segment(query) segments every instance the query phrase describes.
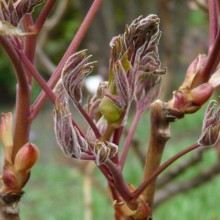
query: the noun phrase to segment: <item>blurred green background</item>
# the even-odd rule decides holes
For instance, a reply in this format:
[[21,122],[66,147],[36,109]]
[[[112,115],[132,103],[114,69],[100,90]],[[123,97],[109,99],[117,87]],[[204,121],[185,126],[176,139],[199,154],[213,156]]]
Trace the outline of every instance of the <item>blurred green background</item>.
[[[108,74],[109,44],[112,37],[124,32],[124,24],[130,24],[133,19],[140,15],[146,16],[151,13],[157,13],[161,19],[162,36],[160,46],[160,55],[163,67],[168,67],[168,73],[164,80],[160,97],[164,100],[170,99],[173,90],[177,89],[183,79],[187,66],[200,53],[205,53],[208,45],[208,18],[206,9],[195,6],[191,1],[159,0],[152,1],[140,0],[133,0],[109,1],[105,0],[86,37],[81,45],[81,49],[88,48],[94,59],[98,61],[93,74],[101,74],[105,80]],[[85,208],[85,185],[88,181],[84,175],[90,165],[70,160],[63,155],[56,143],[55,136],[53,131],[52,110],[53,106],[48,102],[33,124],[31,132],[31,141],[39,146],[41,153],[40,162],[34,167],[29,184],[25,188],[26,192],[21,204],[21,218],[26,220],[80,220],[84,219],[107,220],[113,219],[113,211],[111,201],[107,196],[105,180],[95,168],[91,175],[93,180],[91,193],[92,199],[89,207]],[[59,2],[52,15],[49,26],[42,33],[39,39],[39,46],[36,57],[36,64],[38,69],[47,80],[59,61],[77,30],[92,1],[66,0]],[[219,186],[220,179],[218,176],[200,187],[191,189],[164,202],[155,209],[155,220],[183,220],[187,219],[196,220],[215,220],[220,219],[220,211],[218,207],[220,196]],[[182,120],[172,124],[172,139],[168,142],[163,161],[167,159],[185,147],[196,142],[200,134],[205,107],[194,115],[187,116]],[[10,63],[1,48],[0,55],[0,112],[13,111],[15,98],[15,86],[16,80]],[[211,149],[204,154],[201,161],[174,181],[180,183],[192,178],[218,162],[218,157],[215,150]],[[127,181],[135,186],[140,184],[143,171],[143,166],[135,152],[131,150],[124,172]],[[135,136],[140,143],[141,149],[145,153],[149,129],[149,115],[147,111],[141,120]],[[35,82],[31,101],[33,102],[41,90]],[[82,125],[83,121],[78,113],[74,112],[74,116]],[[170,168],[171,169],[192,155],[184,157]],[[92,218],[85,217],[87,210],[91,211]],[[53,19],[59,16],[63,14],[59,23]],[[133,112],[131,112],[127,129],[133,117]],[[40,8],[34,12],[37,14]]]

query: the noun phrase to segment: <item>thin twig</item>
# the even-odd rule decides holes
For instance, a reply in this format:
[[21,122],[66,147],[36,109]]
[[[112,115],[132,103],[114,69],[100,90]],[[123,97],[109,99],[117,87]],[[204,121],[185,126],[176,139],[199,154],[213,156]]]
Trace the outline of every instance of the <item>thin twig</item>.
[[138,189],[134,191],[133,196],[134,199],[137,199],[140,194],[144,191],[146,187],[150,185],[152,181],[154,181],[157,176],[161,173],[168,167],[177,160],[184,155],[202,146],[198,144],[194,144],[181,151],[172,157],[167,161],[164,163],[151,174],[138,188]]
[[30,113],[30,92],[28,82],[26,75],[19,58],[11,44],[5,37],[1,36],[0,37],[0,43],[9,57],[15,69],[16,74],[18,82],[16,95],[16,107],[15,120],[14,141],[12,157],[12,161],[14,160],[15,156],[18,151],[28,140],[30,126],[30,122],[28,121],[28,117]]
[[35,29],[39,32],[42,28],[46,20],[54,6],[56,2],[56,0],[47,0],[45,5],[43,9],[38,17],[34,26]]
[[183,159],[181,163],[174,167],[174,168],[170,170],[158,179],[157,183],[157,187],[161,188],[162,187],[169,183],[175,178],[179,177],[181,175],[191,167],[194,166],[200,162],[202,158],[203,153],[207,150],[212,148],[202,147],[195,151],[194,154],[188,159]]
[[31,75],[32,73],[32,75],[42,88],[45,91],[52,102],[55,103],[56,99],[57,99],[56,96],[41,76],[40,74],[28,59],[24,53],[22,51],[18,50],[17,53],[18,51],[19,56],[21,59],[21,60],[29,72]]
[[213,46],[215,39],[217,35],[218,29],[218,9],[216,0],[209,0],[209,25],[210,23],[209,28],[209,42],[210,40],[209,46],[210,44],[209,50],[211,50]]
[[130,146],[136,129],[139,121],[142,114],[142,111],[136,111],[136,113],[131,126],[128,134],[123,148],[122,155],[120,161],[121,169],[123,169],[125,163],[125,159],[126,160],[129,149]]
[[204,171],[197,176],[189,180],[179,183],[180,182],[176,183],[170,184],[166,187],[156,193],[155,197],[154,206],[156,207],[158,206],[175,195],[185,192],[191,189],[202,185],[216,177],[220,172],[220,163],[218,162],[217,164],[211,167]]
[[76,106],[79,111],[85,119],[93,131],[95,136],[96,136],[97,139],[100,139],[101,137],[101,135],[97,127],[93,121],[88,114],[81,105],[80,103],[75,103]]

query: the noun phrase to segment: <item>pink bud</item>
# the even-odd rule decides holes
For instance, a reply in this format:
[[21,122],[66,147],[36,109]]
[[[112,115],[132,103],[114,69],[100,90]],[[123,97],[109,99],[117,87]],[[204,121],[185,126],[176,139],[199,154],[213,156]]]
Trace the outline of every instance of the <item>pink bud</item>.
[[31,168],[36,162],[39,156],[39,151],[37,147],[34,144],[30,143],[26,143],[26,144],[22,146],[22,147],[18,152],[15,158],[14,166],[17,171],[27,171],[31,169]]
[[193,89],[192,89],[190,93],[192,97],[193,103],[198,105],[200,106],[204,104],[211,96],[214,89],[209,83],[205,83],[203,84],[202,84]]
[[5,188],[7,188],[7,190],[19,190],[19,185],[17,177],[15,173],[11,170],[5,170],[4,172],[3,170],[2,178]]

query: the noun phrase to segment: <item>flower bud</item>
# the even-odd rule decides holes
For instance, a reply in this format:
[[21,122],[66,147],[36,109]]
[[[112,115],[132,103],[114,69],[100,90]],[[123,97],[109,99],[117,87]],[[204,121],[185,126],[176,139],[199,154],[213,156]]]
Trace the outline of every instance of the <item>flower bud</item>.
[[193,89],[192,89],[190,93],[194,104],[201,106],[210,98],[214,89],[209,83],[204,83]]
[[110,124],[115,122],[118,121],[121,116],[123,111],[109,98],[108,97],[104,97],[101,102],[99,106],[99,110],[108,123],[110,123]]
[[[203,68],[207,58],[206,55],[202,54],[199,54],[197,58],[190,64],[187,70],[185,78],[180,88],[180,90],[182,89],[195,87],[199,85],[197,82],[198,82],[197,75],[198,75],[201,68]],[[202,84],[201,82],[200,84]]]
[[15,158],[14,166],[17,172],[18,171],[29,171],[31,168],[36,162],[39,156],[39,151],[37,147],[34,144],[30,143],[26,143],[26,144],[22,146],[20,150],[18,152]]
[[94,146],[94,152],[96,155],[96,162],[98,166],[102,164],[109,158],[113,157],[118,151],[118,146],[110,142],[97,140]]

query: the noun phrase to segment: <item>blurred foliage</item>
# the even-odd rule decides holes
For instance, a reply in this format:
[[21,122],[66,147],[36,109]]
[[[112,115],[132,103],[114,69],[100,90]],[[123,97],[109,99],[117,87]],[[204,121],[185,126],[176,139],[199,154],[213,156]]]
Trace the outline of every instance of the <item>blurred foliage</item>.
[[11,63],[8,57],[4,55],[2,49],[0,52],[0,104],[4,103],[7,104],[12,102],[16,99],[14,98],[16,87],[15,88],[16,79],[13,70],[11,66]]

